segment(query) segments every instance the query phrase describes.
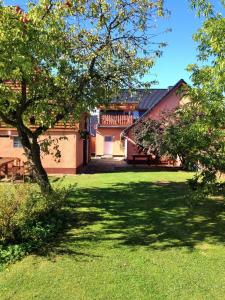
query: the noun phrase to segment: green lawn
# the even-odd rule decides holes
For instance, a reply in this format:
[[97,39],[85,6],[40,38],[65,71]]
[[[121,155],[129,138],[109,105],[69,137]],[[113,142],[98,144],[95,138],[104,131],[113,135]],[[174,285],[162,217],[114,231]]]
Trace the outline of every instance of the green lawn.
[[64,178],[64,184],[78,183],[77,192],[72,197],[71,208],[67,211],[69,223],[67,230],[50,246],[45,249],[42,254],[29,256],[0,273],[0,299],[26,300],[31,299],[56,300],[61,299],[90,300],[129,299],[133,300],[152,299],[224,299],[225,291],[225,209],[224,202],[220,200],[206,200],[194,205],[188,197],[184,181],[192,175],[182,172],[127,172],[121,173],[86,175]]

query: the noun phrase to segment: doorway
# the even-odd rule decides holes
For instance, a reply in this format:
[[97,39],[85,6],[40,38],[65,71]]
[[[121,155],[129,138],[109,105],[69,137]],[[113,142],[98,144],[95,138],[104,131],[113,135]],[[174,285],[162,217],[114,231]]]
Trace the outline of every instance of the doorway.
[[105,136],[104,139],[104,155],[111,155],[112,157],[113,153],[113,136]]

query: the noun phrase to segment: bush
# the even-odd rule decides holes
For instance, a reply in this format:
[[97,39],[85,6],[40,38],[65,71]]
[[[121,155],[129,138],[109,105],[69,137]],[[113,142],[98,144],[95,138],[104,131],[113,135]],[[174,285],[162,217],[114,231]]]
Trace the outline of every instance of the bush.
[[26,249],[26,245],[8,245],[7,247],[3,247],[1,244],[0,249],[0,266],[5,263],[11,262],[11,263],[16,261],[22,258],[28,253],[28,249]]
[[53,193],[47,196],[43,196],[36,185],[28,184],[8,185],[0,185],[0,264],[2,263],[11,262],[20,258],[32,251],[39,248],[46,241],[55,236],[58,231],[62,228],[63,224],[62,213],[62,209],[72,188],[66,189],[56,188]]

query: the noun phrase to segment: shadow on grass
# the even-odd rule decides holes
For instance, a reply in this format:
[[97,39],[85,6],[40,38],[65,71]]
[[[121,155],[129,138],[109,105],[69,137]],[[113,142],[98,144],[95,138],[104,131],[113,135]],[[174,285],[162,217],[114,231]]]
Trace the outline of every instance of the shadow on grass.
[[112,162],[111,163],[99,160],[100,161],[95,161],[94,163],[90,163],[83,169],[81,173],[88,174],[109,173],[114,173],[139,172],[163,172],[167,171],[168,172],[177,172],[183,170],[181,167],[162,165],[152,165],[154,164],[149,165],[144,163],[132,164],[128,164],[121,166],[118,161],[117,163],[116,161]]
[[[109,242],[114,247],[128,247],[131,249],[141,246],[151,249],[162,250],[173,247],[186,247],[191,250],[197,245],[202,242],[213,243],[225,243],[225,209],[224,202],[220,200],[205,199],[199,202],[194,205],[190,205],[191,201],[187,196],[187,187],[184,183],[166,182],[162,182],[152,183],[143,181],[143,182],[133,182],[116,184],[110,187],[98,188],[80,188],[71,196],[71,207],[67,212],[67,218],[68,226],[65,231],[53,246],[52,251],[58,254],[81,255],[88,255],[86,251],[92,247],[93,243]],[[83,251],[77,251],[76,249],[86,249]]]
[[74,202],[71,202],[70,205],[63,209],[57,216],[62,222],[59,230],[57,236],[51,239],[47,242],[42,245],[43,246],[32,253],[38,256],[47,256],[50,260],[55,261],[55,255],[67,255],[71,256],[75,259],[84,259],[90,257],[99,257],[99,256],[91,254],[84,250],[83,252],[84,247],[78,247],[77,243],[80,235],[75,235],[73,230],[79,230],[79,233],[82,232],[82,229],[87,227],[96,222],[102,220],[98,213],[89,211],[87,212],[77,213],[74,207]]

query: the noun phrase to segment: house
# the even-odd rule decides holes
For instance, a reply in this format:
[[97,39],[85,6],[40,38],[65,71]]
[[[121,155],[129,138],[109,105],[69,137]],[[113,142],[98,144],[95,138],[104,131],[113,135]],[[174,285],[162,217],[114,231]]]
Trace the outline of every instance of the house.
[[[125,90],[120,93],[116,98],[112,99],[111,103],[106,107],[100,107],[99,111],[98,120],[96,123],[96,138],[95,142],[96,146],[95,153],[96,157],[118,157],[125,158],[128,162],[132,160],[134,154],[139,153],[136,145],[132,138],[132,129],[141,119],[145,118],[160,119],[162,112],[168,112],[173,110],[184,101],[185,101],[178,91],[182,85],[186,85],[185,81],[181,79],[175,85],[165,89],[152,89],[146,90],[138,89],[131,93]],[[121,139],[122,132],[125,138],[126,139]]]
[[[51,138],[53,145],[50,149],[50,153],[47,155],[42,153],[42,162],[44,167],[48,174],[74,174],[79,173],[88,162],[90,158],[90,146],[88,137],[86,133],[89,131],[89,114],[85,113],[80,116],[80,120],[74,125],[66,125],[59,123],[53,128],[49,129],[45,134],[40,137],[40,141]],[[0,123],[0,158],[19,158],[23,165],[26,160],[20,137],[19,137],[16,129],[9,127],[4,123]],[[15,91],[20,91],[22,85],[9,81],[5,81],[5,84]],[[59,159],[54,156],[54,145],[58,144],[58,149],[60,152],[61,157]],[[32,124],[30,128],[34,127]]]
[[[85,113],[81,118],[79,122],[73,126],[66,126],[65,128],[63,124],[59,124],[52,129],[50,129],[44,134],[46,135],[41,136],[41,140],[51,137],[51,139],[58,143],[61,154],[60,160],[55,160],[54,155],[50,154],[46,155],[42,154],[42,163],[48,174],[74,174],[79,173],[84,165],[86,165],[89,159],[89,145],[88,138],[81,133],[86,131],[89,126],[88,121],[88,117]],[[19,158],[23,162],[27,161],[26,160],[20,138],[16,130],[7,126],[3,124],[0,124],[0,157],[10,157]]]
[[[118,96],[113,99],[107,107],[100,106],[91,117],[90,120],[88,114],[83,114],[78,123],[72,126],[60,124],[49,130],[41,137],[41,140],[50,137],[58,143],[61,154],[60,160],[56,161],[53,155],[42,155],[42,163],[48,174],[74,174],[79,173],[88,162],[91,154],[97,157],[117,157],[125,159],[129,162],[133,159],[133,155],[138,154],[138,148],[132,138],[132,129],[141,119],[146,118],[159,119],[163,111],[169,112],[185,101],[178,90],[182,85],[186,85],[185,80],[180,80],[177,84],[166,89],[162,89],[136,90],[131,93],[125,90],[120,92]],[[16,129],[8,127],[4,124],[0,124],[0,157],[12,157],[19,158],[23,163],[26,159],[22,145]],[[90,139],[85,133],[90,130]],[[122,132],[125,139],[121,139]]]

